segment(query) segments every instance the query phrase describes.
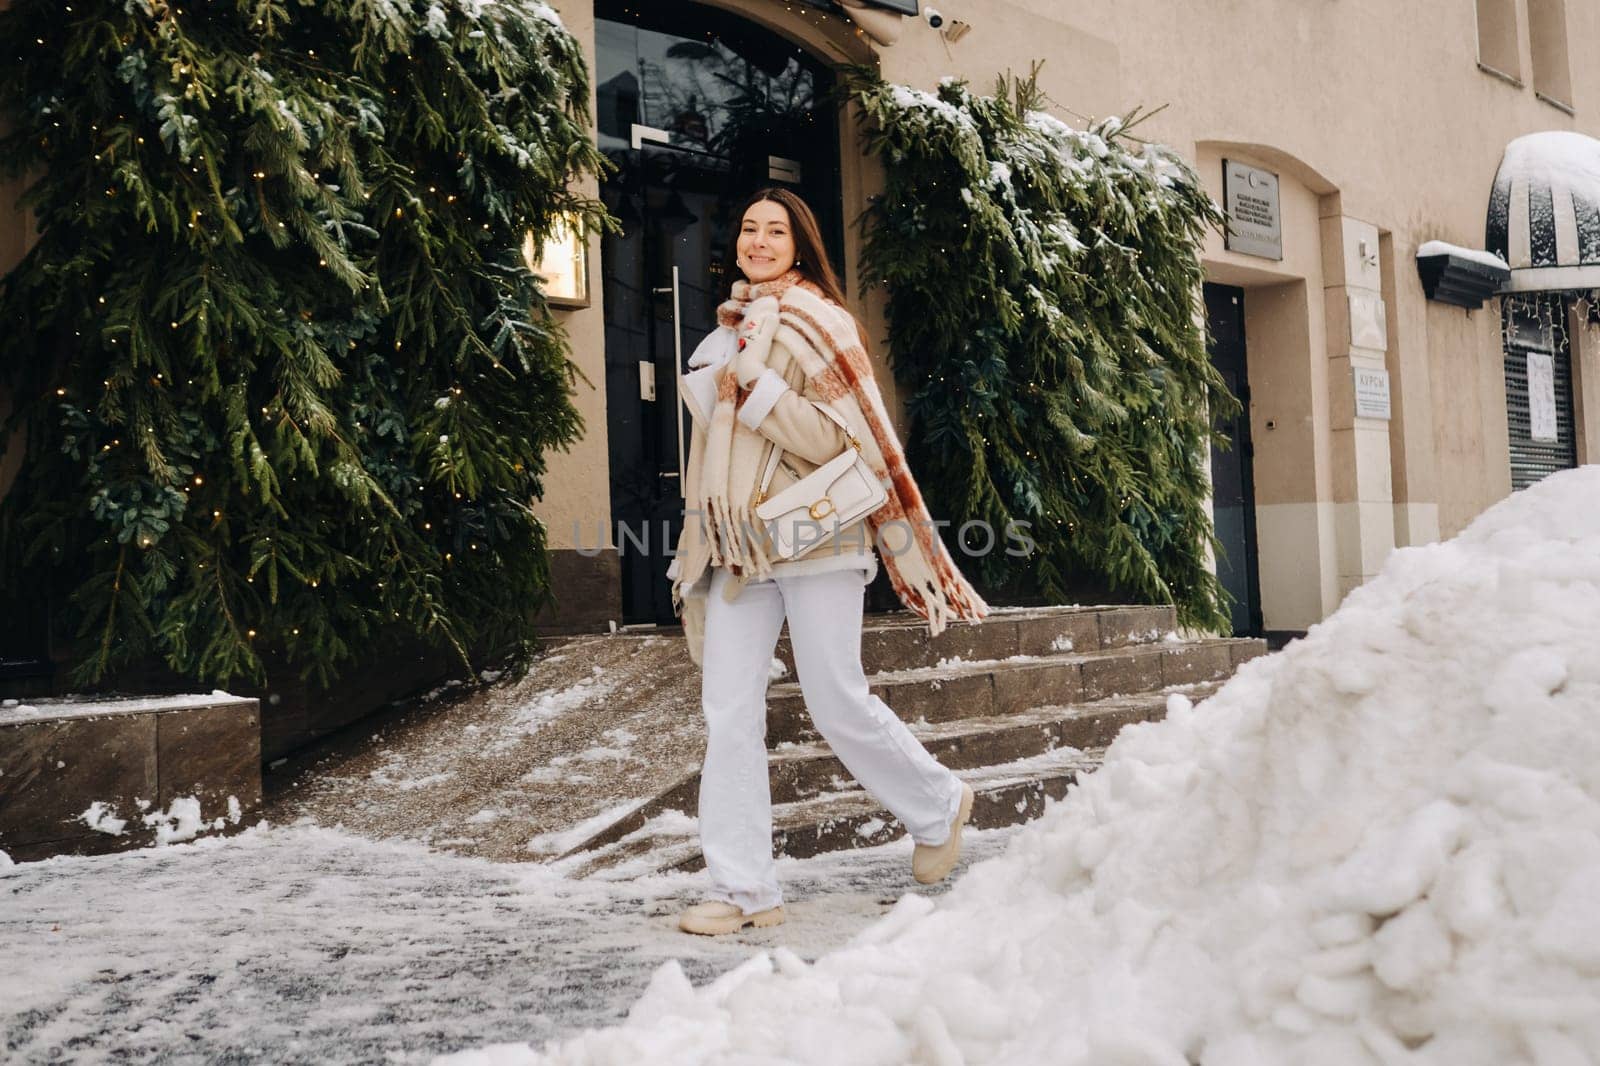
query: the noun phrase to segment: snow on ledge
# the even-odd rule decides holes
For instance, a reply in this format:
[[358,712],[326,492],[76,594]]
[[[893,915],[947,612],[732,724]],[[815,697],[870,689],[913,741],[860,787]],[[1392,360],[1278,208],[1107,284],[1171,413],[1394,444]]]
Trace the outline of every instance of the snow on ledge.
[[1491,252],[1459,246],[1438,240],[1430,240],[1421,245],[1416,254],[1418,258],[1447,254],[1503,270],[1510,270],[1508,263],[1498,255]]
[[66,718],[101,717],[141,713],[187,710],[245,702],[250,698],[235,695],[219,689],[207,694],[198,693],[124,698],[71,696],[25,702],[15,699],[7,699],[0,703],[0,725]]

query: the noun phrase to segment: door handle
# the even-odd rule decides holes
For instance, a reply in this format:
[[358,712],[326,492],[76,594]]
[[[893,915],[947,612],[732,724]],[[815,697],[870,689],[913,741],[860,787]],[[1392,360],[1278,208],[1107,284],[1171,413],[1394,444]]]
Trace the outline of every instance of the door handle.
[[674,359],[672,395],[678,448],[678,473],[680,498],[683,494],[683,481],[681,475],[685,465],[683,402],[676,385],[683,371],[680,276],[679,268],[675,263],[672,268],[672,282],[670,288],[672,300]]

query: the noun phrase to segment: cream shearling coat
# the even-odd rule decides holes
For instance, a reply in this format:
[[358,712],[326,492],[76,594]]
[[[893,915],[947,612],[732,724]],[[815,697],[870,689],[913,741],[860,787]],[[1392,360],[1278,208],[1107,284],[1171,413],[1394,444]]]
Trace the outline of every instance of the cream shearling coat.
[[[838,454],[848,445],[843,431],[811,404],[824,402],[806,380],[800,361],[793,356],[790,346],[807,343],[800,333],[781,326],[769,349],[766,367],[738,412],[739,420],[768,439],[753,482],[738,491],[753,498],[772,446],[785,450],[767,493],[772,496]],[[677,556],[668,572],[682,601],[682,618],[693,662],[702,663],[704,610],[711,577],[710,550],[698,514],[687,514],[677,547]],[[801,559],[772,561],[773,578],[844,568],[861,568],[869,582],[878,569],[870,528],[863,517],[840,529],[824,524],[824,537]],[[703,410],[696,394],[681,376],[677,386],[693,417],[684,488],[685,500],[701,499],[700,485],[709,410]],[[742,591],[746,578],[733,574],[723,595],[731,602]],[[860,437],[868,433],[866,426],[850,426]],[[733,373],[731,359],[716,372]],[[850,416],[833,405],[846,420]]]

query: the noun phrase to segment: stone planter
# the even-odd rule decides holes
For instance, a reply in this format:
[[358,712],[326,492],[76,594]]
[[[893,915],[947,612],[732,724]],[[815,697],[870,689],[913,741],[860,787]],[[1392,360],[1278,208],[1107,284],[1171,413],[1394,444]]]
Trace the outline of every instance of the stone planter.
[[259,701],[218,693],[126,699],[11,701],[0,707],[0,849],[19,863],[61,854],[97,854],[230,831],[249,825],[261,806]]

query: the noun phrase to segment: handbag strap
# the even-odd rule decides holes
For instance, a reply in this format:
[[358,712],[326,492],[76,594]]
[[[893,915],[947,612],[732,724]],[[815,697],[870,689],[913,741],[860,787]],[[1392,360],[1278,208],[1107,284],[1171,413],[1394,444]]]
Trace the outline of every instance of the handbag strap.
[[[838,425],[847,438],[847,446],[859,449],[857,438],[843,417],[830,407],[804,396],[808,402]],[[774,440],[758,491],[758,500],[764,500],[771,480],[775,473],[783,449]]]

